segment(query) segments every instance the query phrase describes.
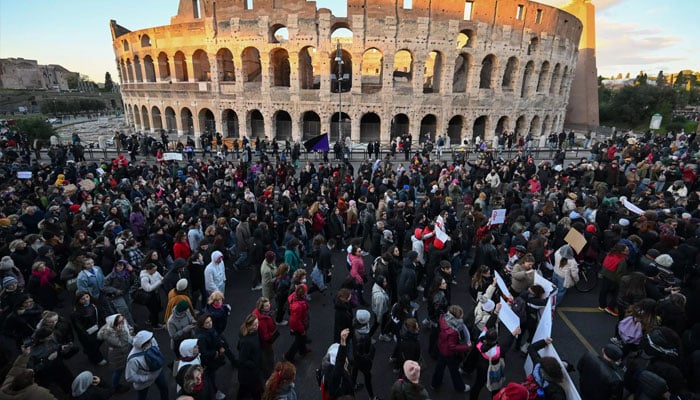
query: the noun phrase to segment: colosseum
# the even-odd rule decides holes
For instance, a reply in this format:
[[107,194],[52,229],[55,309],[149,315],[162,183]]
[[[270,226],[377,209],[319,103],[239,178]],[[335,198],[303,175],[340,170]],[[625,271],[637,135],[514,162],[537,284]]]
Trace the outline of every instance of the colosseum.
[[180,137],[218,131],[228,138],[253,137],[300,140],[328,132],[332,141],[349,136],[354,143],[379,140],[385,142],[396,136],[410,134],[414,141],[443,134],[453,145],[479,136],[489,142],[495,133],[507,130],[538,137],[562,130],[578,53],[582,23],[571,14],[554,7],[523,0],[347,0],[347,17],[335,17],[329,9],[318,9],[312,0],[180,0],[177,15],[172,17],[170,25],[130,31],[112,20],[110,24],[127,120],[134,130],[156,132],[164,128]]

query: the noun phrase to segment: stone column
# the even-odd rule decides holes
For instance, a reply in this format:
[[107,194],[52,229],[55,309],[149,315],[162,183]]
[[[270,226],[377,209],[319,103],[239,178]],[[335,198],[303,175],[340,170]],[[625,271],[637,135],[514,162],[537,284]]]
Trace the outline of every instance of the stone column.
[[187,127],[182,126],[182,122],[181,107],[178,102],[174,108],[175,109],[175,113],[174,117],[175,121],[175,125],[177,133],[177,139],[179,142],[182,138],[187,132]]
[[299,56],[298,52],[292,52],[288,53],[289,57],[290,71],[290,94],[299,94]]
[[220,78],[218,58],[215,54],[208,54],[208,56],[210,67],[210,71],[211,91],[218,93],[220,89],[219,88],[219,84]]
[[384,144],[390,143],[391,137],[391,123],[392,117],[389,112],[385,112],[381,117],[380,130],[381,128],[380,135],[380,142]]
[[302,120],[300,120],[294,121],[294,117],[292,117],[292,136],[291,140],[292,142],[296,142],[297,140],[301,140],[302,134]]
[[424,59],[416,60],[416,56],[414,54],[413,65],[413,79],[412,83],[413,91],[413,96],[418,97],[423,97],[423,91],[424,69],[426,64]]
[[187,75],[188,79],[187,82],[196,82],[195,76],[194,73],[194,69],[192,57],[185,57],[185,62],[187,70]]
[[[330,74],[333,73],[330,69],[331,66],[329,57],[322,57],[320,64],[320,92],[323,96],[323,94],[329,94],[330,92],[331,81]],[[318,52],[319,54],[323,54],[322,52]]]
[[270,77],[271,73],[269,58],[264,60],[261,56],[261,93],[268,93],[270,90],[271,81]]

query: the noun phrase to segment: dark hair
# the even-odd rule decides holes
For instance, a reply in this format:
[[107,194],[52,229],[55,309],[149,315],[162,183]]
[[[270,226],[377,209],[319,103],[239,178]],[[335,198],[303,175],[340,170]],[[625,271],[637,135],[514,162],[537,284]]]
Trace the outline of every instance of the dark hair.
[[435,275],[431,284],[428,294],[429,294],[430,298],[437,293],[440,289],[441,284],[444,279],[441,275]]
[[539,285],[534,285],[530,287],[530,289],[537,298],[542,297],[542,296],[544,293],[545,292],[543,287]]
[[548,381],[557,383],[561,383],[564,378],[563,372],[560,364],[558,360],[552,357],[542,357],[540,360],[541,369],[546,375]]
[[22,390],[26,388],[34,383],[34,371],[31,369],[23,369],[16,374],[10,386],[10,389],[15,392]]

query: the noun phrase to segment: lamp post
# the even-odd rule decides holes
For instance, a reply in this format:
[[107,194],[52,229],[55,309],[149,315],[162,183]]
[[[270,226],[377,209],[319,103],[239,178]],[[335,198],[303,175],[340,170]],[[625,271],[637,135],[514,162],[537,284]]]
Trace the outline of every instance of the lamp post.
[[339,40],[337,43],[337,51],[336,55],[335,60],[338,66],[338,73],[337,77],[338,87],[339,100],[338,123],[338,139],[340,142],[342,135],[342,84],[343,76],[342,67],[344,63],[342,57],[342,48]]

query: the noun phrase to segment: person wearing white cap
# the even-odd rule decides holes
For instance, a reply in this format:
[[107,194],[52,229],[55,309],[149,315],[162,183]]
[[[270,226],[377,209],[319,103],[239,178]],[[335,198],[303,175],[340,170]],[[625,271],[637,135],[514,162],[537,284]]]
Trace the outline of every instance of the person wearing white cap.
[[371,322],[371,315],[368,310],[358,309],[355,315],[353,350],[354,360],[352,372],[352,377],[353,383],[357,382],[358,372],[362,372],[366,389],[370,399],[377,399],[374,395],[372,383],[372,376],[371,372],[375,350],[375,346],[372,342],[371,333],[373,333]]
[[151,386],[155,383],[159,391],[161,400],[169,400],[169,391],[162,365],[158,366],[155,362],[149,362],[150,356],[146,352],[150,350],[151,354],[157,357],[158,353],[162,357],[155,338],[152,332],[143,330],[138,332],[134,337],[132,350],[130,352],[126,362],[125,377],[126,381],[132,384],[133,388],[137,391],[137,400],[144,400],[148,398],[148,393]]

